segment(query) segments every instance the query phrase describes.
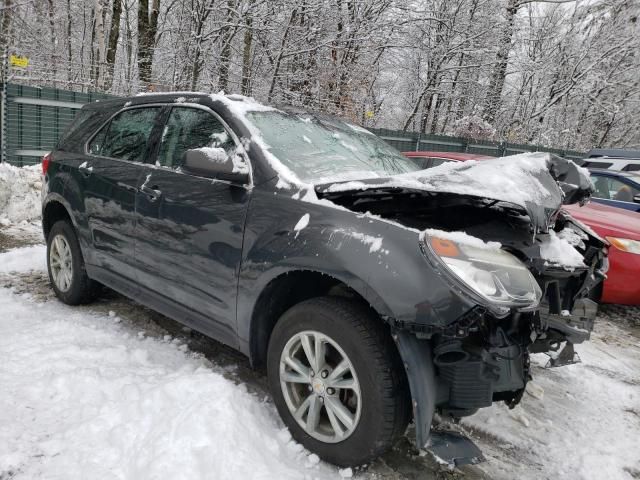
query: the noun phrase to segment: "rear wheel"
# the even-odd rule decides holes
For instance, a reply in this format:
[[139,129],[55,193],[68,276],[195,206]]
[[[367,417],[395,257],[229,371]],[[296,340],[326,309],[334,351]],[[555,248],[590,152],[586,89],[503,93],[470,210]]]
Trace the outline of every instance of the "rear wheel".
[[57,297],[66,304],[75,305],[91,301],[95,296],[98,285],[87,276],[84,262],[75,231],[69,222],[63,220],[55,223],[51,229],[47,241],[47,263],[50,282]]
[[275,327],[270,340],[267,365],[270,386],[278,411],[295,439],[327,461],[342,466],[356,466],[368,462],[382,453],[405,431],[410,416],[410,406],[405,375],[394,344],[379,318],[364,306],[346,299],[334,297],[324,297],[305,301],[293,307],[283,315]]

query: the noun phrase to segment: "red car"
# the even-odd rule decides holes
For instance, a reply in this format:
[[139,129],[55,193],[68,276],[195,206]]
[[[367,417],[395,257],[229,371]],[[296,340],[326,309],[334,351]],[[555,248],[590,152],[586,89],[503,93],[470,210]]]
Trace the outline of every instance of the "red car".
[[[568,205],[563,207],[575,218],[590,227],[601,236],[606,238],[611,244],[609,251],[610,268],[600,298],[600,302],[633,305],[640,305],[640,282],[637,278],[640,271],[640,213],[633,212],[592,202],[582,207],[575,205]],[[485,160],[493,157],[463,153],[422,151],[423,152],[404,152],[405,157],[422,159],[425,163],[425,168],[436,166],[448,161]]]
[[582,207],[575,205],[567,205],[563,207],[574,217],[590,227],[601,236],[606,238],[611,244],[609,251],[610,268],[607,279],[604,283],[601,299],[602,303],[612,303],[632,305],[640,305],[640,282],[637,277],[640,272],[640,214],[633,212],[592,202]]

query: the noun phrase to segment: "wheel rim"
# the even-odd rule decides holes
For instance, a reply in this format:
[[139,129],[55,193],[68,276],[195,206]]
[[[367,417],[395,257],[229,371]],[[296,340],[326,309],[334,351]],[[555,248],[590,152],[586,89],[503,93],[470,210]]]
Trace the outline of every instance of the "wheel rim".
[[59,234],[52,239],[49,256],[49,264],[53,282],[60,292],[66,292],[71,287],[73,272],[73,267],[71,250],[69,244],[63,235]]
[[303,331],[292,337],[285,346],[281,355],[279,369],[281,389],[290,412],[300,427],[313,438],[328,443],[335,443],[345,440],[354,432],[359,422],[361,410],[361,392],[355,369],[351,361],[342,348],[332,339],[326,335],[316,331]]

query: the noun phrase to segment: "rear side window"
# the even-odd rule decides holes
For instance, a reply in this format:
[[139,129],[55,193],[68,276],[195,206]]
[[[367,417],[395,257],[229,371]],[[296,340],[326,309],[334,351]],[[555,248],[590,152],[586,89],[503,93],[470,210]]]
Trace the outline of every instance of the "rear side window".
[[162,166],[173,168],[179,168],[183,163],[186,150],[208,147],[223,148],[230,157],[235,154],[236,145],[232,138],[218,119],[208,112],[203,110],[185,107],[173,107],[163,132],[158,159],[158,163]]
[[84,148],[84,144],[91,135],[117,110],[114,106],[104,108],[92,108],[90,109],[84,108],[79,111],[58,142],[57,149],[68,151],[73,151],[82,152]]
[[640,171],[640,163],[633,163],[629,164],[622,169],[624,171]]
[[603,162],[590,161],[586,161],[582,166],[586,168],[598,168],[607,169],[613,165],[613,163]]
[[156,118],[162,107],[143,107],[124,111],[115,116],[108,125],[103,128],[94,138],[89,145],[89,150],[91,154],[123,160],[138,162],[144,162],[148,141],[155,124]]

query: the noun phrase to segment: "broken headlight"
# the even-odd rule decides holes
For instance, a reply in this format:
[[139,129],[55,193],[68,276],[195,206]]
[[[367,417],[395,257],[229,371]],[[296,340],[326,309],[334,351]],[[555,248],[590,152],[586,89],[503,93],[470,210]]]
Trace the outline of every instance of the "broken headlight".
[[432,256],[443,266],[446,273],[464,290],[488,308],[495,316],[505,316],[511,308],[528,309],[537,307],[542,295],[539,285],[525,265],[513,255],[499,248],[499,245],[486,244],[480,240],[471,238],[473,242],[468,243],[426,234],[423,240]]

